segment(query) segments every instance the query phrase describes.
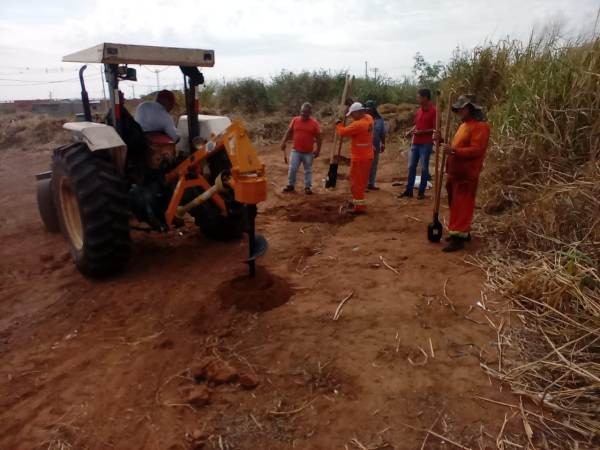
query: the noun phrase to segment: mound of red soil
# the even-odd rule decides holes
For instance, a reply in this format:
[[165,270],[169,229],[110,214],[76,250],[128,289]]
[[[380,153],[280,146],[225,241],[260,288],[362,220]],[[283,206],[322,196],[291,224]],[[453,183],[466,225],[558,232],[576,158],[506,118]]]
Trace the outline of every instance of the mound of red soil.
[[222,283],[217,289],[217,296],[221,299],[221,304],[225,307],[235,306],[240,309],[254,311],[264,311],[269,310],[284,304],[290,299],[294,292],[289,283],[284,278],[271,274],[265,269],[261,267],[257,267],[256,277],[251,278],[247,275],[241,276],[229,281]]
[[291,222],[324,223],[335,225],[343,225],[353,220],[354,217],[349,215],[340,213],[340,208],[344,202],[339,199],[331,199],[315,198],[308,202],[302,203],[295,202],[280,206],[273,207],[266,210],[261,214],[269,216],[270,215],[284,216]]

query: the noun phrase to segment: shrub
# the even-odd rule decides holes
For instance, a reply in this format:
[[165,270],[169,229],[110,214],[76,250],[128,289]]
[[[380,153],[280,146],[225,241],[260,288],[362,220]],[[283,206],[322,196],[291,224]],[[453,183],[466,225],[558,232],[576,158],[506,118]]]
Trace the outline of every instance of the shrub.
[[243,78],[238,80],[228,82],[218,88],[217,92],[218,98],[218,106],[226,111],[239,110],[246,113],[269,112],[273,110],[273,105],[269,90],[262,80],[249,78]]
[[297,74],[289,71],[283,71],[278,75],[273,78],[269,86],[272,96],[278,108],[282,109],[289,113],[295,113],[299,110],[302,103],[307,101],[313,104],[334,101],[338,99],[343,89],[345,77],[345,73],[341,72],[334,74],[321,70],[322,71],[309,72],[305,71]]

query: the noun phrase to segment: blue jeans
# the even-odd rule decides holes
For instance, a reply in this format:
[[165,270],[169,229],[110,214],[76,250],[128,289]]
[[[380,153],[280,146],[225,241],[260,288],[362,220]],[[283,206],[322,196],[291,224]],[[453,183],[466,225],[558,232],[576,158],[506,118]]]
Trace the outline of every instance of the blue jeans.
[[407,192],[413,192],[417,168],[420,159],[422,167],[421,178],[419,188],[419,194],[424,194],[427,186],[427,182],[429,179],[429,159],[433,148],[433,144],[411,144],[411,151],[409,163],[408,178],[406,189]]
[[308,153],[292,150],[290,154],[290,162],[288,176],[288,185],[295,186],[297,172],[301,163],[302,163],[304,170],[304,187],[309,189],[312,185],[312,165],[314,157],[312,152]]
[[371,168],[369,176],[368,186],[370,187],[374,187],[376,182],[376,177],[379,158],[380,154],[380,150],[376,148],[374,148],[374,158],[372,162]]

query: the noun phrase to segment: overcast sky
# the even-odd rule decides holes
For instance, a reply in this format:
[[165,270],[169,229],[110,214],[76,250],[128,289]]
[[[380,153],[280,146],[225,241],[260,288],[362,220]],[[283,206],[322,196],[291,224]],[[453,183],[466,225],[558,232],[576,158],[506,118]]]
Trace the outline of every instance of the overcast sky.
[[[593,29],[600,4],[600,0],[340,0],[260,0],[15,0],[0,0],[0,100],[40,98],[73,98],[79,96],[79,86],[75,76],[79,65],[61,62],[62,56],[104,42],[130,43],[215,49],[216,67],[204,70],[206,80],[252,76],[267,79],[284,69],[295,71],[320,69],[347,70],[356,75],[364,74],[366,60],[370,67],[395,78],[411,74],[414,53],[421,52],[428,61],[447,61],[455,47],[471,48],[489,39],[495,40],[508,36],[526,40],[532,29],[540,29],[551,23],[561,23],[565,33],[577,34]],[[156,88],[156,77],[151,68],[138,68],[138,81],[134,87],[136,96]],[[87,73],[90,97],[102,97],[99,66],[90,66]],[[159,73],[161,88],[181,85],[181,74],[176,67]],[[132,96],[131,83],[123,83],[126,96]]]

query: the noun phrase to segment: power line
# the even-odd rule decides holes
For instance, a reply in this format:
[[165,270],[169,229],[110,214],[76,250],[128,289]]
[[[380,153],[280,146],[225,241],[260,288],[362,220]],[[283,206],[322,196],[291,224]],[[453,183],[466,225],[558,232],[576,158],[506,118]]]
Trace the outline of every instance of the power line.
[[164,68],[159,70],[160,69],[154,69],[156,70],[151,69],[144,65],[140,66],[149,72],[153,74],[154,74],[157,72],[159,73],[169,69],[172,68],[168,66]]
[[[76,82],[80,80],[78,78],[74,78],[59,80],[51,80],[47,81],[35,80],[30,80],[8,79],[0,78],[0,81],[19,82],[19,84],[0,84],[0,87],[18,87],[37,86],[41,86],[61,83]],[[94,75],[85,78],[87,80],[92,80],[100,78],[100,75]]]
[[73,78],[62,80],[47,81],[43,80],[34,80],[16,79],[0,78],[0,81],[20,82],[39,83],[49,83],[47,84],[64,82],[73,80]]

